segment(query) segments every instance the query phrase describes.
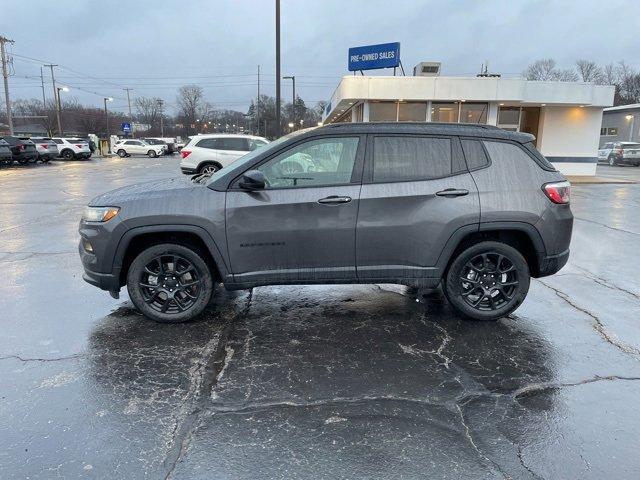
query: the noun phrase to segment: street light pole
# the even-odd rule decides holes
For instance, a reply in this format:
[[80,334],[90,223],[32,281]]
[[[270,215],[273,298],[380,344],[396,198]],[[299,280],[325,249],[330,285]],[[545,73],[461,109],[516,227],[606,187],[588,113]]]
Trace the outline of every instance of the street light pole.
[[160,112],[160,129],[161,137],[164,137],[163,117],[163,105],[164,101],[162,99],[158,99],[157,102],[159,106]]
[[109,119],[108,115],[107,102],[109,101],[113,101],[113,98],[109,97],[105,97],[103,98],[104,102],[104,111],[105,115],[106,131],[108,146],[108,153],[111,153],[111,149],[109,125]]
[[296,116],[295,103],[296,99],[295,80],[295,76],[284,76],[283,79],[288,79],[292,80],[292,91],[293,89],[292,98],[292,119],[295,126],[296,120]]
[[7,119],[9,130],[10,135],[14,134],[13,120],[12,113],[10,98],[8,79],[9,75],[7,67],[7,63],[5,48],[5,43],[13,44],[15,42],[3,36],[0,36],[0,55],[2,66],[2,72],[4,84],[5,101],[6,105]]
[[280,0],[275,0],[276,30],[276,124],[275,135],[277,139],[281,134],[281,124],[280,126],[281,119],[281,81],[280,48]]
[[122,90],[125,90],[127,94],[128,109],[129,115],[129,120],[131,123],[131,137],[135,139],[135,136],[133,128],[133,123],[131,106],[130,95],[131,88],[125,88]]

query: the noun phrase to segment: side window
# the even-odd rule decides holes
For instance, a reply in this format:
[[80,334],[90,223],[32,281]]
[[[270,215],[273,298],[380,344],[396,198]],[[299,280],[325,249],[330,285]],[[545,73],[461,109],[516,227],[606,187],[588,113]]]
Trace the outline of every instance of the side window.
[[240,138],[231,137],[227,138],[222,138],[218,139],[218,148],[222,150],[237,151],[249,151],[249,146],[246,138]]
[[267,145],[267,142],[257,139],[249,139],[249,150],[252,151],[264,146]]
[[258,169],[264,173],[268,188],[289,188],[307,186],[342,185],[350,183],[357,152],[359,137],[343,137],[312,140],[294,147],[262,164]]
[[469,170],[481,168],[489,164],[489,162],[485,152],[479,140],[470,140],[462,139],[461,142],[464,154],[467,164]]
[[138,143],[134,141],[129,140],[125,142],[125,145],[138,145]]
[[60,139],[55,138],[55,139],[52,140],[57,144],[61,144],[64,142]]
[[198,147],[213,149],[220,148],[216,145],[218,144],[218,139],[214,138],[206,138],[208,139],[203,139],[199,141],[196,145]]
[[613,143],[611,142],[609,142],[605,144],[603,148],[608,149],[614,148],[613,147]]
[[535,152],[537,160],[535,160],[527,153],[522,149],[524,148],[511,143],[491,141],[484,141],[484,144],[491,159],[500,165],[506,162],[512,162],[517,165],[536,164],[540,167],[550,171],[555,171],[555,168],[536,150]]
[[415,181],[443,177],[452,174],[451,159],[452,161],[451,140],[447,138],[417,137],[408,137],[396,136],[388,137],[378,136],[374,138],[373,159],[373,182]]

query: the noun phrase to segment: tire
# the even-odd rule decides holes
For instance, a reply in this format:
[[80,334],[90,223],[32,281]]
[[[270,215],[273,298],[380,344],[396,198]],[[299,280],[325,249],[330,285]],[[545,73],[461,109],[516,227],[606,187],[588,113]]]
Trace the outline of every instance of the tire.
[[61,156],[66,160],[73,160],[75,157],[74,151],[66,149],[61,152]]
[[198,173],[203,174],[208,174],[210,175],[220,170],[221,168],[220,166],[214,163],[208,163],[201,165],[198,169]]
[[147,152],[147,156],[151,158],[156,158],[158,156],[155,150],[150,150]]
[[610,156],[608,160],[609,167],[610,166],[617,166],[617,161],[616,161],[614,156]]
[[[165,243],[152,246],[141,252],[131,263],[127,276],[127,289],[133,303],[143,315],[152,320],[162,323],[182,323],[193,319],[201,313],[210,301],[214,289],[213,276],[201,252],[195,248],[173,243]],[[185,286],[184,284],[197,281],[196,284]]]
[[50,158],[48,157],[41,157],[41,162],[44,164],[48,163],[50,160]]
[[117,151],[117,155],[121,158],[125,158],[127,155],[126,151],[124,149],[120,149]]
[[28,162],[28,160],[24,158],[20,158],[16,161],[21,165],[26,165]]
[[495,321],[513,312],[524,300],[528,292],[530,281],[530,272],[526,260],[518,250],[506,244],[494,241],[486,241],[471,246],[460,253],[454,258],[445,275],[443,288],[445,295],[455,310],[468,319],[484,321]]

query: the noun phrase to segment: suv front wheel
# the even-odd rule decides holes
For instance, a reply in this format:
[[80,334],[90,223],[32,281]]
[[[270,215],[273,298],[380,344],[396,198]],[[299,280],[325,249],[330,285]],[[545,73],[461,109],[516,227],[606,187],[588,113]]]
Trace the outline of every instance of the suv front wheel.
[[127,288],[131,299],[135,306],[147,317],[158,322],[167,323],[179,323],[191,320],[202,312],[210,301],[214,288],[212,274],[201,252],[194,248],[177,244],[165,243],[150,247],[140,253],[132,262],[127,275]]
[[476,320],[496,320],[513,312],[523,301],[527,294],[530,282],[530,272],[526,260],[518,250],[503,243],[492,241],[486,241],[471,246],[459,253],[450,265],[444,280],[444,293],[454,308],[465,317]]

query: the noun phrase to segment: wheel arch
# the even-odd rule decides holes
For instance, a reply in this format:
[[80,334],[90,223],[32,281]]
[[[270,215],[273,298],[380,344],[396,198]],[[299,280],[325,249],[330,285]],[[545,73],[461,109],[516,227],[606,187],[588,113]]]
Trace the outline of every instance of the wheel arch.
[[161,226],[140,227],[127,231],[119,242],[114,259],[113,271],[118,273],[120,286],[125,285],[127,273],[133,259],[143,250],[153,245],[163,243],[175,243],[189,247],[194,247],[202,252],[210,268],[215,282],[222,282],[228,275],[227,268],[215,242],[203,228],[193,225],[159,225]]
[[546,251],[541,235],[533,225],[522,222],[488,222],[488,223],[465,226],[457,230],[448,241],[438,261],[438,269],[444,276],[453,259],[463,250],[482,241],[497,241],[511,246],[520,252],[528,263],[532,276],[536,277],[540,271],[540,258],[544,256]]

